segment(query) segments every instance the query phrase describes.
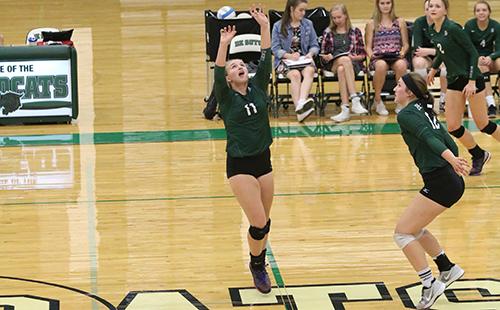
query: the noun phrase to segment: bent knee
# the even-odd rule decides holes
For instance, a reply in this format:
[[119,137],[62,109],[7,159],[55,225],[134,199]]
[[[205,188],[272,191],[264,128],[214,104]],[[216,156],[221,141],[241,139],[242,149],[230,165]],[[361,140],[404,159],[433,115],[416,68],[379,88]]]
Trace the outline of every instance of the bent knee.
[[301,78],[301,73],[297,70],[292,70],[287,73],[287,78],[291,80],[300,80]]
[[314,74],[315,70],[315,68],[311,66],[309,66],[305,67],[302,71],[303,75],[306,76],[312,76]]
[[378,71],[387,71],[388,69],[388,64],[383,60],[377,60],[374,65],[375,70]]

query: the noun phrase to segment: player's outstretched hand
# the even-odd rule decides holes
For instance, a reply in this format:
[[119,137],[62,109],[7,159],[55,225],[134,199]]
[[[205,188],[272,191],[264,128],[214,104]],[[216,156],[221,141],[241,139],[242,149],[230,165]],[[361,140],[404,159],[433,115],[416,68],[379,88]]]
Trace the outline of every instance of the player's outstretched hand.
[[220,43],[228,45],[234,37],[236,34],[236,28],[234,25],[230,25],[220,30]]
[[251,8],[250,7],[250,12],[251,16],[255,19],[260,26],[262,26],[269,25],[269,21],[267,17],[264,12],[263,8],[261,4],[257,5],[253,4]]

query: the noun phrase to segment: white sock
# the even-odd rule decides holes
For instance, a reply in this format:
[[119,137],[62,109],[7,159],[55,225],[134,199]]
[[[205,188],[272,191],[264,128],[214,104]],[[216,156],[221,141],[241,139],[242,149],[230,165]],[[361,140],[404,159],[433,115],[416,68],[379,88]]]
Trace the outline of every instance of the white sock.
[[425,69],[415,69],[414,72],[420,75],[424,78],[426,79],[427,77],[427,70]]
[[424,287],[428,288],[431,286],[432,282],[434,279],[431,269],[428,267],[418,272],[418,274],[422,283]]
[[304,101],[306,100],[302,99],[299,99],[296,105],[296,110],[300,109],[304,105]]
[[488,95],[487,97],[486,95],[486,99],[488,106],[495,106],[495,101],[493,96],[492,95]]

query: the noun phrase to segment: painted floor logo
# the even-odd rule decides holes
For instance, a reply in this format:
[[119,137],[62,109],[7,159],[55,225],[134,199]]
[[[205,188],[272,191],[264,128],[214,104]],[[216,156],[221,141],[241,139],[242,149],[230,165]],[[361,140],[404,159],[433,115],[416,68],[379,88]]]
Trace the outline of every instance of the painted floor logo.
[[[116,306],[98,295],[83,290],[59,284],[29,279],[0,276],[0,308],[7,309],[51,310],[70,309],[129,310],[146,309],[150,310],[163,309],[175,310],[180,309],[209,310],[207,306],[185,289],[169,290],[151,290],[124,292],[124,299]],[[302,310],[340,310],[349,309],[349,303],[370,303],[370,309],[375,309],[373,302],[380,303],[380,309],[414,309],[420,298],[421,290],[420,282],[396,288],[393,297],[384,282],[366,282],[364,283],[348,283],[305,285],[297,285],[282,287],[273,287],[271,294],[263,295],[251,287],[235,288],[229,288],[229,295],[233,308],[238,309],[249,307],[262,306],[285,305],[287,309]],[[438,310],[469,310],[500,309],[500,280],[486,278],[484,279],[469,279],[456,281],[446,289],[445,293],[438,298],[431,309]],[[100,289],[91,287],[90,291],[103,291]]]

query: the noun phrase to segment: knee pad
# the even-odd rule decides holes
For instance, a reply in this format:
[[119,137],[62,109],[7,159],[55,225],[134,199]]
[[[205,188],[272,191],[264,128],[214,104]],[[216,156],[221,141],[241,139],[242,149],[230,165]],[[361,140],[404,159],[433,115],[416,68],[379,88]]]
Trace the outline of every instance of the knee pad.
[[483,72],[485,73],[481,73],[483,74],[484,82],[486,83],[490,82],[490,72]]
[[422,229],[419,233],[415,235],[415,239],[418,240],[428,231],[426,229]]
[[395,232],[393,237],[395,242],[398,246],[401,250],[402,249],[407,246],[407,245],[413,241],[417,240],[414,235],[408,234],[396,233]]
[[490,121],[489,121],[487,125],[482,129],[480,131],[487,134],[492,135],[496,130],[498,125]]
[[250,226],[249,231],[250,236],[255,240],[261,240],[269,233],[270,229],[271,220],[269,219],[266,224],[263,228],[259,228],[254,226]]
[[465,132],[465,128],[462,126],[461,125],[458,129],[448,132],[453,136],[457,138],[461,138],[464,134]]

